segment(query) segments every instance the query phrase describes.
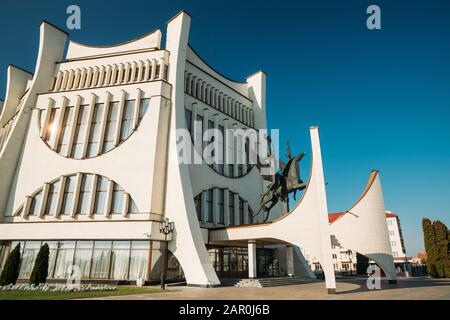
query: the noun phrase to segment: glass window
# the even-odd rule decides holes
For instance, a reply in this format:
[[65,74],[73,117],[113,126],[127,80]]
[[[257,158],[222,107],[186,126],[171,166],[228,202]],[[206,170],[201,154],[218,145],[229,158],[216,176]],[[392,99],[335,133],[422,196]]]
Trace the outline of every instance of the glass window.
[[234,213],[234,194],[233,192],[229,192],[228,197],[228,215],[230,220],[230,225],[234,225],[235,224]]
[[91,188],[93,179],[93,175],[89,174],[83,174],[82,176],[82,180],[80,186],[80,191],[78,201],[78,211],[76,211],[80,214],[88,214],[89,208],[89,203],[91,192]]
[[90,270],[92,254],[93,245],[93,241],[77,241],[76,250],[75,252],[74,263],[79,269],[80,273],[81,278],[88,278],[90,274]]
[[108,182],[108,181],[105,177],[99,176],[97,181],[97,185],[95,198],[94,213],[104,213],[105,211],[105,205]]
[[217,169],[220,174],[224,174],[224,158],[225,150],[224,137],[225,131],[223,126],[219,125],[218,128],[219,132],[218,143],[218,159],[216,160],[217,162]]
[[56,210],[58,197],[58,194],[60,186],[60,180],[58,180],[49,185],[49,189],[47,199],[46,205],[45,214],[56,214]]
[[201,220],[201,194],[197,195],[194,199],[194,202],[195,206],[198,219],[199,220]]
[[224,189],[218,189],[218,223],[223,224],[224,224]]
[[71,212],[72,205],[74,196],[76,180],[76,175],[72,175],[67,177],[66,178],[65,186],[64,190],[62,206],[61,211],[62,214],[70,214]]
[[132,131],[133,118],[134,114],[135,104],[135,100],[126,100],[125,103],[123,113],[121,129],[120,140],[121,142],[128,138],[131,135]]
[[119,106],[119,102],[110,102],[106,125],[104,142],[103,147],[103,152],[106,152],[112,149],[113,149],[115,143],[116,129],[118,117]]
[[42,199],[42,190],[35,194],[31,201],[31,204],[29,214],[32,215],[39,215],[39,212]]
[[109,271],[111,251],[111,241],[96,241],[94,245],[94,250],[92,260],[91,278],[96,279],[109,279]]
[[139,121],[143,120],[142,119],[146,113],[149,107],[150,103],[150,98],[142,98],[140,104],[139,117]]
[[100,135],[102,119],[104,110],[104,104],[102,103],[97,103],[94,107],[93,117],[90,130],[87,149],[87,156],[89,157],[93,157],[97,155],[99,139]]
[[124,190],[116,183],[114,183],[113,187],[112,200],[111,209],[111,213],[115,214],[118,213],[122,213],[123,211],[123,206]]
[[202,157],[203,155],[203,118],[201,115],[197,114],[195,123],[194,124],[194,144],[197,149],[201,154]]
[[239,224],[244,224],[244,200],[243,202],[242,198],[239,198]]
[[49,247],[49,255],[48,274],[48,278],[53,278],[53,275],[55,268],[58,249],[58,242],[56,241],[43,241],[43,245],[44,244],[46,243]]
[[138,213],[139,211],[135,203],[131,197],[129,197],[128,213]]
[[[130,261],[129,280],[135,280],[139,278],[147,279],[148,267],[149,249],[142,250],[144,249],[138,249],[132,248],[130,256]],[[155,252],[155,250],[152,251]]]
[[79,112],[75,130],[73,146],[72,153],[72,157],[76,159],[81,159],[83,156],[83,149],[85,138],[87,125],[89,114],[89,109],[88,105],[80,105]]
[[192,136],[192,111],[189,110],[185,108],[185,124],[186,128]]
[[31,275],[36,257],[40,248],[41,242],[39,241],[26,241],[25,244],[21,258],[21,262],[19,274],[19,279],[28,279]]
[[57,129],[57,125],[55,121],[56,117],[56,114],[59,113],[60,109],[61,108],[53,108],[50,110],[50,114],[45,133],[44,140],[48,142],[55,136]]
[[207,222],[212,222],[213,220],[213,189],[212,189],[205,191],[205,213],[206,217],[205,218]]
[[128,270],[130,254],[130,241],[113,241],[113,248],[111,256],[111,278],[117,280],[126,280],[128,277]]
[[73,266],[74,259],[73,261],[74,255],[74,247],[75,241],[60,241],[59,244],[59,248],[57,256],[54,274],[53,278],[60,279],[64,279],[68,278],[69,267]]
[[66,155],[68,150],[67,150],[70,138],[72,125],[72,120],[74,112],[74,107],[72,106],[68,106],[65,108],[63,122],[62,124],[60,138],[57,151],[61,154]]

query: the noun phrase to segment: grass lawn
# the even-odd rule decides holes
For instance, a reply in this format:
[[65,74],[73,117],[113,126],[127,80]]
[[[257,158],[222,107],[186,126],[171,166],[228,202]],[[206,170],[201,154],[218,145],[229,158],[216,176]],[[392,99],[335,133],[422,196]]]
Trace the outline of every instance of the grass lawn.
[[112,291],[84,292],[53,292],[31,291],[0,291],[0,300],[58,300],[75,299],[90,298],[112,296],[116,296],[138,294],[154,293],[163,292],[163,290],[158,288],[148,287],[124,286],[117,286],[117,290]]

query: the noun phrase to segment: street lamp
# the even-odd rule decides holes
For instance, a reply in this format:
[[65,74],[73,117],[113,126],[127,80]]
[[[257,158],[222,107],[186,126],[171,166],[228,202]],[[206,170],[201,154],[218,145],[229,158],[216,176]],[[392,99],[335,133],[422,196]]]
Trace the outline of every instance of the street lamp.
[[168,260],[168,246],[167,235],[171,234],[174,230],[174,222],[170,222],[168,218],[165,219],[160,222],[159,232],[164,234],[164,241],[165,247],[164,245],[163,262],[163,266],[161,276],[161,289],[165,289],[166,276],[166,272]]

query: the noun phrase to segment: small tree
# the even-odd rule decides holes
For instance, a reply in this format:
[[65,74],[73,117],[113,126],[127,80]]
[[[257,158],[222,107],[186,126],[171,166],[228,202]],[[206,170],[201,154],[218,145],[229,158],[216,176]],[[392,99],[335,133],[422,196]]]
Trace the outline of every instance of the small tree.
[[436,261],[436,267],[438,275],[441,278],[450,277],[450,273],[446,273],[449,258],[448,253],[448,245],[449,247],[447,236],[448,231],[444,223],[438,220],[434,222],[433,221],[434,233],[435,231],[436,247],[437,258]]
[[19,273],[21,256],[20,258],[20,243],[18,243],[11,253],[9,255],[6,262],[2,272],[0,276],[0,285],[2,286],[10,284],[15,284],[17,280]]
[[431,277],[437,277],[436,258],[437,257],[436,250],[435,232],[434,231],[433,225],[428,218],[423,218],[422,223],[423,230],[424,236],[424,243],[425,249],[427,256],[427,268],[428,272]]
[[35,261],[33,269],[31,274],[29,283],[32,284],[38,285],[41,283],[45,283],[47,279],[48,274],[49,256],[49,247],[47,243],[43,244],[45,245],[42,245],[39,251]]
[[369,265],[369,258],[357,252],[357,274],[367,274],[367,269]]

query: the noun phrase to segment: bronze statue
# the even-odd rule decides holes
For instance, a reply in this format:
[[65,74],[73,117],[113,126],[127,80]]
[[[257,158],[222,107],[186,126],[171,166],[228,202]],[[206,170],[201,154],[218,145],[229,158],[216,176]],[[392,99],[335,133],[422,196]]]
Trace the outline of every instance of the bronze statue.
[[[304,152],[295,157],[292,157],[288,141],[287,143],[287,153],[288,161],[286,165],[279,159],[279,165],[281,169],[281,174],[277,172],[273,176],[271,184],[267,186],[267,190],[260,196],[260,208],[254,216],[260,215],[261,211],[267,213],[263,222],[267,221],[270,211],[278,202],[280,200],[288,204],[288,197],[290,193],[294,192],[294,200],[298,189],[300,191],[306,188],[306,184],[301,180],[300,175],[299,163],[306,153]],[[270,137],[268,137],[268,142],[270,146]]]

